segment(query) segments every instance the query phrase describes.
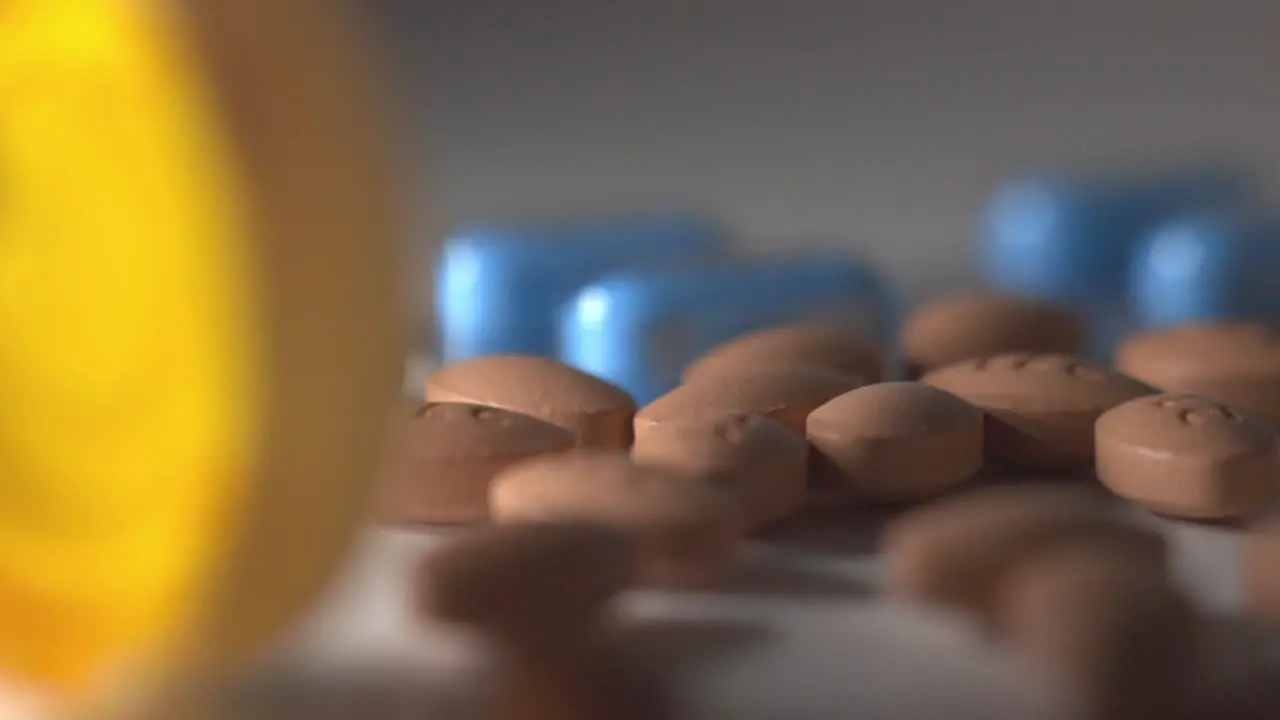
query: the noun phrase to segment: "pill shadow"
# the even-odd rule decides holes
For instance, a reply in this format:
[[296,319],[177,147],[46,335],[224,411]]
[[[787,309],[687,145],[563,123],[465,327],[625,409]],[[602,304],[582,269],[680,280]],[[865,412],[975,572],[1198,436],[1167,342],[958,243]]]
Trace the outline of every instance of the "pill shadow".
[[481,716],[490,720],[567,720],[574,718],[609,720],[670,720],[687,717],[690,671],[738,655],[769,637],[764,628],[744,622],[722,620],[653,618],[623,622],[609,631],[587,654],[567,663],[552,656],[533,658],[533,662],[498,663],[483,699]]
[[668,672],[680,672],[692,665],[713,663],[720,659],[737,656],[750,649],[766,642],[773,633],[762,625],[740,620],[697,618],[647,618],[626,623],[614,631],[612,638],[622,658],[628,660],[630,665],[653,668],[666,668]]
[[1116,497],[1106,489],[1091,470],[1039,471],[1018,470],[993,466],[984,469],[966,487],[970,488],[1027,485],[1074,485],[1090,491],[1095,491],[1101,496],[1112,498]]
[[260,678],[236,688],[222,699],[217,716],[229,720],[277,720],[299,718],[310,720],[460,720],[479,716],[481,705],[476,689],[396,670],[392,671],[358,671],[339,674],[328,673],[323,676],[287,675]]
[[767,597],[854,598],[864,598],[871,594],[871,586],[855,579],[821,572],[817,570],[778,563],[745,563],[738,567],[722,587],[716,588],[719,594]]
[[1265,668],[1274,666],[1272,655],[1280,639],[1275,630],[1264,626],[1244,614],[1214,614],[1205,616],[1202,621],[1202,642],[1211,679],[1220,682],[1224,680],[1228,682],[1250,677]]
[[1275,667],[1256,669],[1248,675],[1227,685],[1214,688],[1211,692],[1207,692],[1178,715],[1174,716],[1173,720],[1274,720],[1280,716],[1280,674]]
[[480,528],[488,527],[492,524],[487,520],[482,520],[471,522],[443,523],[433,523],[408,520],[375,518],[371,523],[371,527],[411,534],[447,537]]
[[1091,473],[1086,471],[1066,473],[1036,473],[996,471],[985,471],[976,482],[983,487],[1024,485],[1054,483],[1066,485],[1074,484],[1096,494],[1103,500],[1114,505],[1132,508],[1141,514],[1159,521],[1161,525],[1172,527],[1184,526],[1208,528],[1216,530],[1245,531],[1257,520],[1258,516],[1216,519],[1201,519],[1180,517],[1144,508],[1114,494]]
[[886,524],[897,513],[886,510],[846,510],[836,511],[825,509],[804,513],[759,533],[754,539],[764,544],[814,556],[843,557],[871,556],[876,553],[880,536]]
[[672,681],[672,665],[645,655],[621,637],[611,637],[609,642],[563,655],[554,654],[533,657],[498,659],[488,686],[483,693],[481,716],[487,720],[596,720],[669,720],[677,716],[676,708],[681,704]]
[[875,555],[880,536],[886,525],[899,515],[913,509],[959,497],[971,492],[993,487],[1048,484],[1078,486],[1086,492],[1095,493],[1102,501],[1118,503],[1123,502],[1102,485],[1091,471],[1085,470],[1058,472],[1017,471],[989,466],[967,482],[942,495],[921,501],[893,504],[873,504],[865,499],[859,499],[825,484],[813,487],[808,507],[801,514],[758,533],[757,540],[814,555],[846,557]]
[[1144,510],[1148,515],[1161,521],[1176,526],[1188,526],[1209,528],[1221,530],[1244,531],[1250,526],[1252,520],[1241,518],[1211,519],[1196,519],[1184,518],[1149,510]]

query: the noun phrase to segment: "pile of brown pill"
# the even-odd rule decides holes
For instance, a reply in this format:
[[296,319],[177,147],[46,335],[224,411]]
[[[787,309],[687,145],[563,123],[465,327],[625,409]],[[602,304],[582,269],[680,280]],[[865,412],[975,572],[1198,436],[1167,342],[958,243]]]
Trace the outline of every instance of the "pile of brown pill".
[[806,324],[757,331],[724,344],[688,366],[680,386],[643,408],[613,385],[554,360],[524,356],[491,356],[444,367],[428,378],[425,402],[403,423],[399,459],[378,509],[386,523],[466,526],[422,562],[417,605],[429,618],[468,625],[491,646],[500,665],[493,703],[501,719],[667,717],[659,692],[646,692],[609,641],[625,622],[610,612],[612,599],[629,587],[712,591],[732,573],[742,541],[820,511],[881,509],[891,517],[881,537],[884,599],[961,612],[1075,698],[1085,718],[1280,717],[1280,706],[1247,716],[1236,701],[1208,690],[1203,615],[1171,579],[1168,543],[1153,523],[1136,522],[1135,508],[1167,519],[1240,523],[1247,609],[1260,628],[1280,623],[1280,522],[1266,517],[1280,493],[1280,331],[1245,323],[1207,324],[1144,332],[1121,343],[1112,368],[1082,358],[1085,329],[1073,314],[1038,301],[968,293],[922,306],[905,322],[898,345],[909,380],[893,380],[884,349],[836,325]]

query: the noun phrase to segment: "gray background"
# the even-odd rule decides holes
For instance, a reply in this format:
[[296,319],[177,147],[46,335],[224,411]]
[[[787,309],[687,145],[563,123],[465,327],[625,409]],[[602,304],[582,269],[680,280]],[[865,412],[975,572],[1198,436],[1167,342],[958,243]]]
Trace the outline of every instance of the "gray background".
[[1176,159],[1206,153],[1231,153],[1267,169],[1280,157],[1280,0],[980,0],[776,0],[385,0],[377,5],[399,89],[409,165],[419,181],[418,206],[433,221],[420,227],[424,274],[443,228],[458,221],[668,205],[701,205],[724,216],[752,247],[840,242],[863,249],[909,286],[964,276],[976,207],[996,180],[1027,167]]

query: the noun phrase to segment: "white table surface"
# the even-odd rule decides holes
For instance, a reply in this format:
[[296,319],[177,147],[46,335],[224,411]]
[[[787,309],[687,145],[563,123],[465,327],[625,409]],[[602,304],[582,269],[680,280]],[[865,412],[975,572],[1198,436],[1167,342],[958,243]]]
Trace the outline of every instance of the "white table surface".
[[[983,639],[963,617],[931,609],[890,605],[875,598],[879,563],[873,549],[883,519],[871,515],[828,519],[808,526],[787,527],[747,545],[738,577],[717,593],[629,592],[620,602],[622,613],[651,622],[657,662],[670,670],[682,718],[762,718],[991,719],[1064,717],[1066,707],[1006,651]],[[289,698],[290,710],[282,717],[295,717],[294,704],[303,702],[308,719],[463,718],[476,717],[488,667],[484,646],[457,627],[425,626],[411,615],[409,577],[415,561],[442,536],[438,531],[375,529],[366,534],[330,595],[287,645],[288,682],[266,684],[254,699]],[[1232,529],[1160,520],[1135,511],[1135,520],[1161,526],[1172,542],[1177,577],[1214,622],[1215,665],[1225,680],[1256,668],[1275,644],[1234,618],[1240,607],[1239,532]],[[411,369],[411,381],[422,373]]]

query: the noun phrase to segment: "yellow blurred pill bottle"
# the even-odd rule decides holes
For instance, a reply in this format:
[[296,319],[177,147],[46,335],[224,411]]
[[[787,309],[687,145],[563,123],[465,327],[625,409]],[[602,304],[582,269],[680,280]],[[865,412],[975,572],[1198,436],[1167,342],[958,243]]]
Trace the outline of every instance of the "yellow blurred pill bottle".
[[400,383],[404,353],[397,266],[401,238],[395,184],[354,4],[330,0],[0,0],[0,515],[0,717],[201,718],[207,693],[248,664],[315,599],[347,546],[365,507],[385,412]]

